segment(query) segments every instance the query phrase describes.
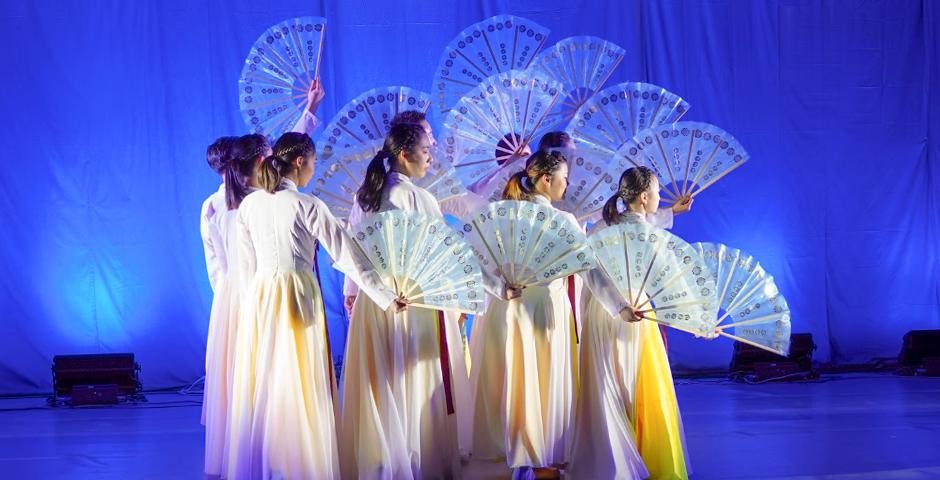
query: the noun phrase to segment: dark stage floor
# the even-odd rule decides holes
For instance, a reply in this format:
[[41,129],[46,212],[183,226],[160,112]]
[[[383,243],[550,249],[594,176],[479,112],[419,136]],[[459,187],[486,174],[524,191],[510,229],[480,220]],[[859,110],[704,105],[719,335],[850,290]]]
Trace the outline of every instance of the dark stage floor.
[[[813,383],[742,385],[715,379],[676,382],[696,479],[830,478],[835,479],[940,479],[940,378],[900,377],[887,374],[848,374],[827,376]],[[148,403],[113,407],[48,408],[40,397],[0,400],[0,478],[161,479],[201,479],[204,434],[199,423],[201,397],[167,393],[150,393]],[[499,471],[487,466],[470,465],[468,478],[500,478]]]

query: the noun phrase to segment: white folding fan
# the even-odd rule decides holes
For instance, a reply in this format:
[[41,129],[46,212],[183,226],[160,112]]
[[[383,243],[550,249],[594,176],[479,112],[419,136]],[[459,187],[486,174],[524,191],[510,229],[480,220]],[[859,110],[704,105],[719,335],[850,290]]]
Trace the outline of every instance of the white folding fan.
[[375,140],[383,140],[389,130],[391,121],[399,112],[411,110],[426,112],[430,106],[430,94],[402,86],[389,86],[369,90],[361,94],[343,106],[327,125],[318,142],[321,160],[329,160],[335,150],[345,152],[351,150],[372,148]]
[[609,87],[597,93],[581,106],[568,126],[567,131],[578,145],[586,143],[612,155],[625,143],[641,131],[647,128],[677,122],[687,111],[690,105],[678,96],[657,85],[635,82],[626,82]]
[[508,15],[498,15],[471,25],[465,29],[448,44],[441,56],[434,77],[432,90],[435,95],[435,103],[440,113],[447,113],[460,98],[487,78],[497,74],[515,69],[527,69],[543,46],[547,38],[549,30],[527,19]]
[[348,219],[353,207],[354,198],[363,181],[368,165],[377,152],[381,149],[384,142],[384,138],[368,141],[359,147],[333,151],[327,160],[318,159],[313,179],[310,183],[311,192],[326,203],[336,218],[343,220]]
[[543,130],[544,120],[561,94],[561,85],[541,74],[530,71],[512,70],[486,79],[457,102],[444,119],[445,130],[442,139],[448,160],[466,185],[471,185],[503,169],[511,168],[517,170],[522,167],[515,165],[525,149]]
[[748,160],[749,156],[743,146],[732,136],[717,126],[700,122],[680,122],[648,129],[642,132],[621,147],[615,156],[633,166],[646,166],[653,170],[659,179],[664,198],[671,202],[685,196],[694,197]]
[[441,203],[457,198],[466,193],[466,189],[463,183],[459,178],[455,169],[444,151],[443,145],[437,144],[432,149],[432,161],[424,177],[413,181],[416,185],[428,191]]
[[[697,243],[692,246],[702,254],[716,282],[715,298],[721,313],[713,333],[785,356],[789,354],[790,328],[790,312],[786,300],[779,292],[772,276],[766,273],[753,257],[737,249],[714,243]],[[727,333],[728,328],[734,333]]]
[[566,157],[568,168],[568,186],[561,203],[561,209],[572,213],[579,222],[597,221],[607,199],[617,191],[621,169],[619,163],[609,155],[601,151],[594,149],[586,144],[574,149],[568,149],[560,148],[551,150],[561,152]]
[[263,33],[253,45],[245,61],[239,81],[239,105],[244,118],[251,131],[263,134],[275,139],[295,125],[306,107],[307,91],[314,80],[318,78],[325,34],[326,19],[319,17],[301,17],[286,20],[271,27]]
[[625,55],[625,50],[614,43],[592,36],[575,36],[566,38],[545,49],[538,55],[530,68],[544,73],[563,85],[565,95],[549,115],[548,124],[563,129],[581,107],[596,93],[601,89]]
[[654,321],[701,336],[708,336],[713,332],[718,310],[715,301],[715,281],[701,254],[682,239],[664,230],[656,228],[645,223],[623,223],[607,227],[591,235],[590,239],[597,261],[614,283],[625,299],[648,318],[650,313],[655,314]]
[[[401,86],[389,86],[370,90],[358,96],[341,108],[324,130],[318,142],[319,153],[315,176],[312,183],[313,193],[323,199],[338,218],[347,219],[353,205],[353,198],[364,178],[369,162],[382,147],[392,119],[400,112],[410,110],[426,112],[430,105],[429,94]],[[436,147],[431,155],[433,159],[425,177],[415,180],[415,184],[427,190],[442,202],[465,193],[465,189],[440,147]]]
[[403,210],[390,210],[373,215],[359,225],[353,236],[357,243],[376,269],[387,286],[409,301],[411,307],[475,314],[483,314],[484,296],[480,267],[471,248],[464,240],[460,234],[447,225],[442,219]]
[[523,287],[546,284],[554,280],[594,267],[594,261],[590,246],[579,226],[564,212],[529,201],[501,201],[492,203],[466,220],[463,227],[463,235],[473,247],[481,266],[493,275],[503,278],[507,284]]

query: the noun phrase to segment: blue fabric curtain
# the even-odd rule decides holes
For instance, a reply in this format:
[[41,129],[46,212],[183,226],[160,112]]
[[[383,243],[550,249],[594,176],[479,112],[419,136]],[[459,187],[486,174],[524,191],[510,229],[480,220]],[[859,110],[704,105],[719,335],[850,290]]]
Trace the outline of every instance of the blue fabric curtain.
[[[859,363],[896,354],[907,329],[940,327],[940,142],[940,8],[930,0],[816,1],[647,0],[598,2],[582,0],[414,1],[402,5],[379,1],[182,1],[56,0],[5,3],[0,15],[0,40],[6,45],[0,102],[4,167],[0,171],[0,269],[0,392],[50,391],[50,362],[55,353],[136,352],[146,387],[179,386],[201,376],[211,295],[203,263],[198,227],[199,204],[220,182],[204,163],[205,146],[218,136],[244,133],[237,100],[237,80],[248,47],[267,26],[289,17],[320,14],[329,20],[323,67],[327,97],[319,114],[325,122],[343,103],[371,87],[398,84],[428,90],[441,50],[462,28],[487,16],[506,13],[529,18],[551,29],[550,43],[571,35],[595,35],[622,45],[629,53],[609,83],[636,80],[659,84],[685,97],[693,106],[686,118],[714,123],[734,134],[750,151],[752,160],[697,199],[691,214],[678,218],[675,232],[690,241],[717,241],[752,252],[775,277],[793,312],[793,332],[811,332],[819,346],[815,357],[822,362]],[[719,368],[730,360],[730,341],[707,342],[670,332],[671,355],[677,369]],[[343,352],[345,329],[337,274],[330,274],[328,258],[322,263],[335,354]]]

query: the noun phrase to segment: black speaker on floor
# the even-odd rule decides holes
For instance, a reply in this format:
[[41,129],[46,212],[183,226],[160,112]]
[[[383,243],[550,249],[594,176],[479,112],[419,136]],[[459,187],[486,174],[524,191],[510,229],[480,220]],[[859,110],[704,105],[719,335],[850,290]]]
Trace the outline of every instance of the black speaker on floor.
[[819,377],[812,367],[812,356],[816,346],[810,333],[797,333],[791,335],[789,354],[785,357],[744,343],[735,342],[733,355],[730,367],[731,376],[743,378],[746,374],[750,380],[764,381],[776,378],[796,380]]
[[901,368],[900,373],[912,375],[916,373],[931,376],[940,376],[940,329],[934,330],[911,330],[904,335],[898,361]]
[[52,369],[53,375],[53,398],[49,400],[56,405],[61,398],[66,398],[69,405],[97,404],[117,404],[120,398],[138,395],[142,388],[139,378],[140,365],[135,362],[133,353],[116,353],[112,354],[61,355],[54,356]]

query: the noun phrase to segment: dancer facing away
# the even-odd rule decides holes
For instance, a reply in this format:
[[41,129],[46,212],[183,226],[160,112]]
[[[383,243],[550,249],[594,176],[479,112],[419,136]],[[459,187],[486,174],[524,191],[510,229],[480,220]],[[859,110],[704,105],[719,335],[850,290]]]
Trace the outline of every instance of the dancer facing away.
[[236,363],[236,385],[233,392],[231,433],[232,449],[228,470],[229,478],[341,478],[335,426],[338,403],[336,384],[329,347],[320,286],[314,272],[316,246],[321,243],[334,261],[334,265],[362,285],[363,290],[384,310],[403,311],[407,305],[381,283],[381,278],[323,202],[317,198],[297,191],[311,180],[316,155],[314,145],[308,135],[290,132],[282,136],[275,145],[274,154],[264,158],[259,168],[257,183],[260,188],[247,196],[242,203],[237,218],[240,273],[242,277],[242,312]]
[[[238,312],[238,290],[235,286],[236,252],[234,221],[238,204],[251,191],[258,162],[253,158],[242,157],[237,165],[233,165],[232,155],[240,141],[239,137],[221,137],[208,148],[207,157],[211,168],[223,178],[223,184],[203,203],[200,226],[204,247],[207,269],[214,294],[206,351],[206,370],[202,422],[206,426],[204,471],[208,477],[221,476],[225,469],[228,452],[227,420],[231,394],[233,359],[235,347]],[[318,124],[315,113],[324,96],[319,80],[312,82],[307,92],[307,102],[303,114],[292,130],[310,133]],[[242,154],[262,149],[270,150],[265,139],[259,135],[243,137],[248,150],[241,149]]]

